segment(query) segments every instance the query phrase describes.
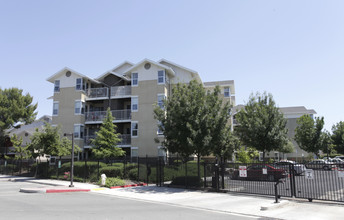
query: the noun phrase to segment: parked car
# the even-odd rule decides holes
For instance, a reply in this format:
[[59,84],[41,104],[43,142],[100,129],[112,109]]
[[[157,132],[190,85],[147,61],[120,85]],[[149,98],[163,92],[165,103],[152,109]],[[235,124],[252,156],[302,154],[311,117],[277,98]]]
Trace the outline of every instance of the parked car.
[[344,161],[342,159],[338,158],[331,158],[333,159],[329,159],[328,162],[329,162],[338,167],[339,167],[343,168],[344,166]]
[[337,159],[340,159],[344,161],[344,156],[337,156],[333,159],[339,158]]
[[[288,175],[286,171],[273,165],[265,164],[255,164],[257,165],[248,166],[246,170],[247,172],[247,177],[240,177],[239,172],[239,170],[236,170],[233,172],[232,179],[248,180],[269,181],[277,181],[281,179],[286,178]],[[266,172],[267,173],[263,173],[263,168]]]
[[305,164],[308,169],[318,169],[329,170],[333,170],[331,169],[335,167],[334,163],[328,162],[322,159],[317,159],[319,160],[314,160],[306,164]]
[[[275,165],[275,166],[279,168],[284,169],[285,169],[288,173],[290,169],[293,168],[293,171],[292,171],[294,175],[301,175],[305,172],[306,168],[305,165],[296,163],[295,161],[287,160],[281,160],[280,162],[276,162]],[[289,166],[292,165],[294,166]]]

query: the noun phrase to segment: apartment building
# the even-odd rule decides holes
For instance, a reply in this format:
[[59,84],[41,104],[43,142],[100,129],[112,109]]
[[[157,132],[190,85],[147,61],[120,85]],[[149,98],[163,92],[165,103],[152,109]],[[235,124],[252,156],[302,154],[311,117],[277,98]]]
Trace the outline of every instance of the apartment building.
[[[121,137],[121,142],[117,145],[125,151],[127,156],[135,157],[140,156],[162,156],[166,154],[162,147],[153,140],[157,138],[161,140],[165,136],[158,130],[158,121],[154,119],[153,110],[154,104],[161,105],[163,100],[171,95],[173,85],[179,83],[188,83],[192,80],[196,80],[202,82],[197,72],[193,70],[163,59],[156,62],[148,59],[145,59],[135,64],[126,61],[104,73],[97,78],[93,79],[66,67],[56,73],[46,80],[54,84],[53,106],[52,125],[61,125],[63,133],[74,133],[74,138],[75,142],[83,151],[82,156],[88,157],[90,148],[92,148],[90,140],[95,137],[95,133],[99,128],[106,114],[107,108],[110,108],[112,113],[115,118],[114,122]],[[235,103],[235,98],[234,81],[204,82],[204,86],[211,91],[218,84],[221,89],[221,97],[226,101],[230,102],[234,107]]]

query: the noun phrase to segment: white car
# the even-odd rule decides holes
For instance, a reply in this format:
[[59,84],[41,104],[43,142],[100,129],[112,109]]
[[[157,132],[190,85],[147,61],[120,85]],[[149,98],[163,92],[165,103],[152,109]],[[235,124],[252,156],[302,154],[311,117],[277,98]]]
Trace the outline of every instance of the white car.
[[296,175],[301,175],[305,172],[306,168],[305,165],[296,163],[295,161],[287,160],[281,160],[281,161],[274,164],[279,167],[284,167],[284,169],[289,169],[289,165],[293,164],[293,173]]

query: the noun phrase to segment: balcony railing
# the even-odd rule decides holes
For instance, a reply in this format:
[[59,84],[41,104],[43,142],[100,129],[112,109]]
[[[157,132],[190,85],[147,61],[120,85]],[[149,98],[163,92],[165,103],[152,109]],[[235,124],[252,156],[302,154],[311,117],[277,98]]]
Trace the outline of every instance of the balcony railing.
[[86,93],[89,99],[90,98],[108,98],[108,88],[104,87],[105,88],[92,88],[87,90]]
[[[122,134],[120,136],[119,134],[119,138],[122,140],[116,145],[130,145],[131,143],[131,135],[129,134]],[[92,139],[95,139],[96,136],[95,135],[91,135],[89,136],[85,136],[84,140],[85,146],[92,146],[92,142],[91,144]]]
[[114,96],[126,96],[131,95],[131,86],[113,86],[115,87],[111,87],[111,94],[112,98]]
[[[96,111],[92,112],[86,112],[85,115],[85,122],[94,122],[103,121],[103,120],[106,116],[107,112],[105,111]],[[116,121],[119,120],[130,120],[131,118],[131,110],[129,109],[125,109],[127,110],[112,110],[111,112]]]

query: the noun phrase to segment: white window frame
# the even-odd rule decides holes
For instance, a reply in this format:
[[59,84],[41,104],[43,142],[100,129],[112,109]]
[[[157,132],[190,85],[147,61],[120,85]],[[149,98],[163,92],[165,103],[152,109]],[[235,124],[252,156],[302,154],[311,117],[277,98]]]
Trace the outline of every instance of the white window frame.
[[[138,157],[139,154],[138,149],[139,151],[138,147],[131,147],[131,157]],[[132,152],[136,152],[135,155],[133,155],[134,153]]]
[[[53,114],[52,115],[54,116],[58,116],[59,110],[59,102],[58,101],[54,101],[53,104]],[[54,107],[58,106],[57,107],[57,108]]]
[[[157,102],[158,106],[162,109],[164,109],[163,103],[163,99],[164,101],[166,99],[166,95],[164,94],[158,94],[157,97],[158,102],[157,100]],[[161,98],[162,96],[162,100]]]
[[132,73],[131,80],[131,86],[135,86],[134,87],[138,86],[139,78],[138,74],[139,73],[136,72]]
[[159,136],[163,136],[164,134],[162,130],[160,130],[159,125],[163,125],[162,124],[159,120],[158,122],[157,127],[157,135]]
[[60,92],[60,80],[55,80],[54,83],[54,92],[56,93]]
[[[166,80],[166,77],[165,70],[158,70],[157,76],[158,75],[158,79],[157,80],[158,84],[165,84]],[[162,73],[162,76],[161,76],[158,74]]]
[[[138,134],[139,130],[138,123],[137,121],[132,121],[131,124],[131,137],[133,138],[137,138],[139,133]],[[135,123],[137,126],[137,127],[135,130],[134,127]],[[136,135],[134,135],[134,133],[136,130]]]
[[[74,124],[74,129],[73,134],[74,132],[74,138],[79,139],[83,139],[85,135],[85,126],[82,124]],[[76,129],[77,128],[79,129]]]
[[167,153],[165,148],[161,146],[159,146],[157,147],[158,151],[158,157],[166,157]]
[[[76,79],[76,83],[75,90],[78,91],[85,91],[86,83],[83,78],[78,78]],[[78,80],[82,80],[81,81],[79,85]]]
[[[131,111],[133,112],[137,112],[139,108],[139,103],[138,105],[139,99],[138,101],[138,96],[132,96],[131,99]],[[136,109],[135,107],[136,105]]]
[[[81,100],[75,100],[74,110],[74,114],[77,115],[83,115],[85,111],[85,102],[84,102]],[[77,107],[77,104],[81,105]],[[77,110],[78,108],[78,112]]]
[[230,87],[224,87],[224,97],[230,97],[231,96]]
[[259,161],[263,161],[263,152],[259,152]]

